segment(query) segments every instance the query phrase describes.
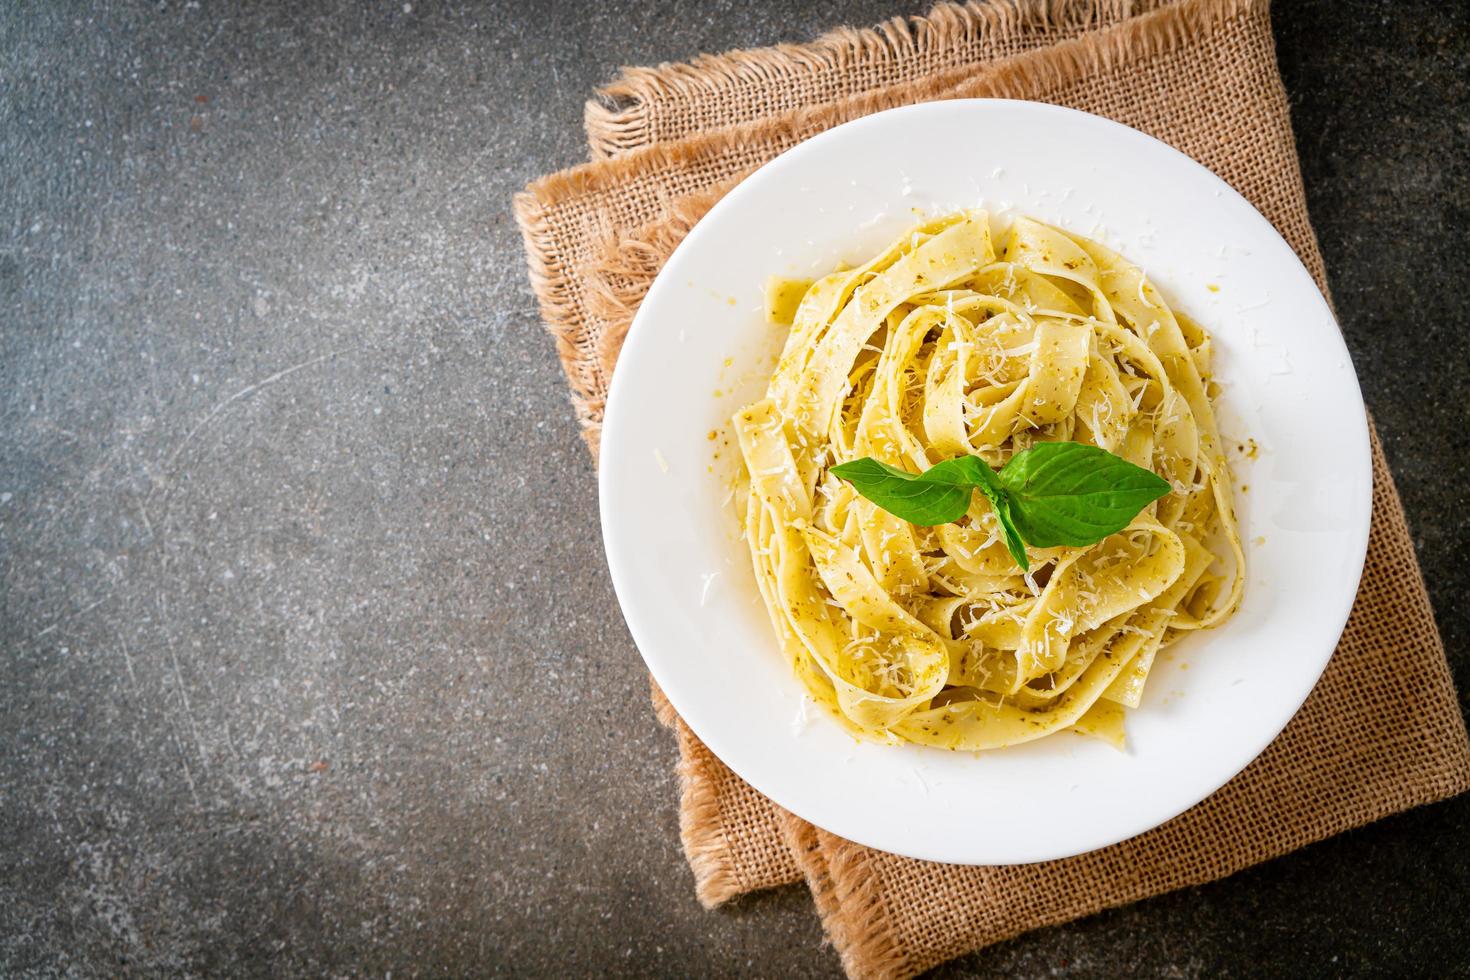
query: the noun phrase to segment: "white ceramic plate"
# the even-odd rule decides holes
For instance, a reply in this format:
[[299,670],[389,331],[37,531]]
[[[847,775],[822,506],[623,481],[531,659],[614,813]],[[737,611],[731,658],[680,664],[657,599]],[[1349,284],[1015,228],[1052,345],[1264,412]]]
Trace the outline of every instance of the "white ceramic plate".
[[[1158,826],[1214,792],[1258,755],[1295,713],[1320,676],[1346,621],[1362,569],[1371,509],[1370,456],[1364,409],[1348,353],[1330,311],[1297,257],[1262,216],[1218,177],[1160,141],[1097,116],[1035,103],[976,100],[931,103],[873,115],[822,134],[769,163],[722,200],[679,246],[643,303],[618,362],[601,441],[601,517],[613,582],[632,635],[659,684],[694,732],[737,774],[785,808],[842,837],[898,854],[951,863],[1004,864],[1054,859],[1102,847]],[[933,215],[967,207],[1032,216],[1100,240],[1142,267],[1167,298],[1214,334],[1222,431],[1235,442],[1259,445],[1254,460],[1233,454],[1249,573],[1243,606],[1225,626],[1180,642],[1153,670],[1141,709],[1129,713],[1127,751],[1067,733],[986,755],[856,742],[817,707],[803,712],[803,690],[782,657],[756,588],[728,490],[738,463],[727,420],[739,407],[761,396],[783,332],[762,321],[762,286],[769,275],[818,276],[842,260],[861,261],[914,222],[914,210]]]

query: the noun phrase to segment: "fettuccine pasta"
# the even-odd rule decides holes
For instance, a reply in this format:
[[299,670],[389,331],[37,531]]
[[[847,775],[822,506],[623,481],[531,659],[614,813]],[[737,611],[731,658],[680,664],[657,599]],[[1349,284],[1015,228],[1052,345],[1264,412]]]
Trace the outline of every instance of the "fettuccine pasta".
[[[962,212],[922,223],[865,263],[810,282],[775,281],[768,288],[768,313],[791,330],[765,396],[733,417],[748,476],[743,525],[760,591],[786,655],[810,694],[859,736],[965,750],[1005,747],[1071,728],[1122,745],[1124,709],[1137,707],[1159,650],[1188,632],[1219,624],[1237,608],[1245,564],[1233,508],[1231,480],[1209,398],[1210,336],[1167,303],[1137,267],[1097,243],[1027,218],[1015,220],[995,248],[985,212]],[[916,473],[957,455],[977,454],[996,467],[1035,442],[1057,440],[1094,444],[1164,477],[1174,490],[1143,510],[1125,529],[1087,547],[1028,548],[1029,574],[1007,553],[995,516],[979,493],[960,522],[916,527],[871,504],[828,468],[866,455]]]

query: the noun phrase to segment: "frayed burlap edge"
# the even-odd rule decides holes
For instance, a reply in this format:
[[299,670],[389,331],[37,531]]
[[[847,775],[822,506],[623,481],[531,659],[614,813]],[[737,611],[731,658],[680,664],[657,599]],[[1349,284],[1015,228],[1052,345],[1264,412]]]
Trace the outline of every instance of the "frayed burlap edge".
[[694,877],[696,898],[705,909],[712,909],[752,889],[752,885],[742,878],[733,859],[733,852],[725,831],[716,768],[723,766],[685,724],[654,680],[649,676],[651,701],[657,720],[675,733],[680,759],[677,768],[680,783],[679,824],[681,844]]
[[[763,103],[753,92],[732,99],[729,93],[753,87],[768,90],[776,88],[803,89],[814,79],[835,79],[860,64],[868,67],[861,81],[879,88],[883,70],[942,50],[963,50],[1015,36],[1026,29],[1053,36],[1095,29],[1152,9],[1165,0],[1001,0],[972,3],[940,3],[922,16],[897,16],[872,28],[838,28],[804,44],[785,44],[698,57],[690,63],[666,63],[651,67],[625,67],[618,78],[595,92],[584,108],[584,122],[592,159],[599,160],[690,133],[660,133],[655,126],[658,107],[673,102],[713,101]],[[778,106],[768,108],[766,114],[792,107]],[[832,98],[853,93],[837,91]]]
[[680,752],[679,772],[681,789],[679,819],[681,841],[687,860],[694,875],[696,896],[705,909],[713,908],[748,890],[741,881],[730,859],[731,851],[725,832],[716,785],[707,770],[716,760],[680,718],[676,723]]
[[581,314],[571,296],[568,278],[572,273],[559,258],[548,210],[537,206],[536,201],[527,191],[515,196],[513,207],[527,256],[530,285],[537,300],[544,325],[555,341],[559,358],[572,389],[572,402],[581,426],[581,435],[595,462],[600,438],[601,414],[592,419],[588,392],[569,367],[580,357],[579,349]]
[[656,717],[661,724],[675,732],[680,756],[677,771],[680,783],[679,828],[684,852],[695,878],[696,896],[704,908],[713,908],[746,890],[731,861],[731,850],[725,834],[716,783],[708,769],[715,759],[683,721],[650,674],[650,695]]
[[[576,166],[539,178],[516,196],[518,218],[523,226],[544,234],[546,229],[534,220],[568,198],[610,192],[629,181],[730,156],[751,143],[791,144],[812,135],[814,124],[824,130],[845,121],[913,101],[928,91],[942,92],[948,84],[935,85],[932,77],[906,83],[890,90],[866,92],[831,103],[809,107],[774,118],[756,120],[679,141],[649,145],[611,159]],[[986,79],[1009,68],[1014,75],[1032,79],[1032,86],[1053,87],[1079,77],[1090,69],[1105,70],[1119,60],[1144,58],[1170,51],[1222,23],[1257,10],[1263,0],[1184,0],[1176,5],[1144,13],[1087,37],[1070,39],[1046,48],[1046,58],[1036,59],[1033,52],[997,61],[977,69]],[[939,75],[942,84],[975,74],[977,66],[962,66]]]
[[882,882],[867,863],[867,849],[821,829],[783,810],[780,822],[781,835],[797,859],[823,927],[841,961],[846,974],[851,977],[892,977],[904,975],[907,958],[892,927],[893,919],[885,903]]

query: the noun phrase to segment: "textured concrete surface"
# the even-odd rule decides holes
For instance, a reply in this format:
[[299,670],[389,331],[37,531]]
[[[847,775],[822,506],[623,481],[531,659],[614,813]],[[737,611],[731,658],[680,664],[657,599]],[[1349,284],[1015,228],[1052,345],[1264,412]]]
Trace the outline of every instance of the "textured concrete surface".
[[[757,896],[715,914],[698,909],[677,844],[672,744],[648,712],[644,677],[602,567],[591,467],[577,438],[550,341],[539,328],[507,202],[528,178],[581,159],[581,98],[617,66],[781,40],[924,5],[886,0],[479,5],[415,3],[31,3],[0,10],[0,975],[834,975],[837,966],[799,889]],[[1351,347],[1399,481],[1461,689],[1469,691],[1470,410],[1465,406],[1470,17],[1463,5],[1297,2],[1275,11],[1311,201]],[[941,970],[947,976],[1447,974],[1464,971],[1470,800],[1402,815],[1216,884],[1021,938]]]

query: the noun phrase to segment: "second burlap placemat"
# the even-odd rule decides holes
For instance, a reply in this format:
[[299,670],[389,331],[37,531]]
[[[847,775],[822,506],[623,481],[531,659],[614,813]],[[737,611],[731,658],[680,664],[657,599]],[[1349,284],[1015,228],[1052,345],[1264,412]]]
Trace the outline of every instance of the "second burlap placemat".
[[[893,106],[937,98],[1000,97],[1056,102],[1107,116],[1168,141],[1221,175],[1257,206],[1291,243],[1325,291],[1324,271],[1308,219],[1264,0],[1193,0],[1135,3],[1101,2],[1074,4],[1010,2],[939,8],[927,17],[893,22],[872,31],[840,31],[810,45],[734,53],[685,65],[633,70],[608,90],[620,103],[588,109],[589,135],[597,162],[536,181],[516,202],[536,292],[555,336],[594,455],[607,383],[639,298],[687,229],[743,175],[801,140],[849,119]],[[1374,521],[1363,582],[1351,617],[1325,675],[1297,717],[1260,758],[1218,793],[1157,830],[1091,854],[1039,865],[975,868],[917,862],[848,843],[782,812],[715,759],[654,692],[659,715],[679,733],[682,783],[681,828],[701,900],[712,905],[743,892],[805,877],[829,935],[853,976],[905,976],[1019,932],[1221,876],[1343,830],[1470,788],[1470,746],[1395,489],[1374,436]]]

